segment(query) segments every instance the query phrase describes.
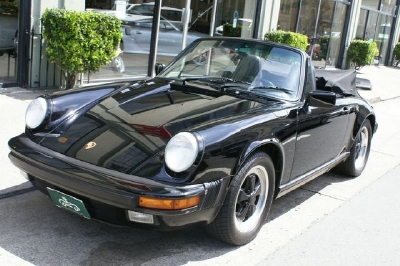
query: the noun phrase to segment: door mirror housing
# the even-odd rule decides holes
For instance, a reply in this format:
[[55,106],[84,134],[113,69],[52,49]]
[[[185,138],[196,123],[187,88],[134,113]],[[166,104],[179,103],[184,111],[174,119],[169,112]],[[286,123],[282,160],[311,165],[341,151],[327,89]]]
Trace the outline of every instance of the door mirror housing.
[[164,70],[165,66],[165,65],[160,63],[156,63],[155,66],[155,71],[156,75],[157,75]]
[[336,103],[336,95],[334,92],[326,91],[315,90],[310,92],[308,96],[308,100],[309,106],[318,107],[327,107],[334,106]]

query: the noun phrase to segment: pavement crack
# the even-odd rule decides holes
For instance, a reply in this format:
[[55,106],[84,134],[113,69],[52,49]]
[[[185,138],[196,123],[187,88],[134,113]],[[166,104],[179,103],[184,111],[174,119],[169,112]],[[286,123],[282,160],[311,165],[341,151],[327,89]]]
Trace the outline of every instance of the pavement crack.
[[385,152],[378,151],[373,149],[370,150],[374,152],[374,153],[378,153],[382,155],[393,156],[394,157],[398,157],[396,155],[387,153]]
[[328,197],[332,199],[337,200],[344,202],[346,201],[346,200],[339,198],[328,195],[315,190],[310,189],[306,188],[302,188],[304,187],[300,188],[299,189],[307,191],[313,193],[323,196]]

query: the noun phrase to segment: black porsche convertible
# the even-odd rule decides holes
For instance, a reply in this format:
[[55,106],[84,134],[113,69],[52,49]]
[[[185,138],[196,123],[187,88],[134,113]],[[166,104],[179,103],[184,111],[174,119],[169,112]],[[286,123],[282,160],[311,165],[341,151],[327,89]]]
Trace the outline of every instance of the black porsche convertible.
[[157,77],[137,81],[117,82],[41,96],[32,101],[26,111],[26,128],[24,133],[9,140],[10,159],[38,189],[49,196],[57,206],[82,216],[120,225],[148,224],[163,229],[169,229],[197,223],[205,225],[208,232],[219,239],[233,245],[243,245],[254,239],[265,221],[273,200],[332,169],[348,176],[359,176],[364,169],[369,155],[372,136],[377,129],[376,117],[372,107],[356,92],[356,72],[349,70],[315,70],[308,55],[298,49],[266,41],[211,37],[195,40],[167,66],[157,65]]

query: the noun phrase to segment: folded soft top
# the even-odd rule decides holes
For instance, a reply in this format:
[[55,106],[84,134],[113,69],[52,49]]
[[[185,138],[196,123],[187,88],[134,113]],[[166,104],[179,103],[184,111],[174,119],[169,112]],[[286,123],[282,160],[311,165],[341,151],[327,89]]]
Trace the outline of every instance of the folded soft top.
[[331,91],[337,93],[337,94],[354,95],[356,90],[356,70],[333,70],[315,69],[316,83],[316,89],[319,90]]

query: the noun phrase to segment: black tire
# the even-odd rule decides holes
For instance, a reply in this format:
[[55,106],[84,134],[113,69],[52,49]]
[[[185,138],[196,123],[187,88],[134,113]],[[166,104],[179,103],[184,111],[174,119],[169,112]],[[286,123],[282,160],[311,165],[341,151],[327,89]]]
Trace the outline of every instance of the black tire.
[[359,176],[363,171],[367,163],[370,151],[372,134],[371,126],[370,122],[367,118],[360,129],[358,133],[351,149],[349,157],[344,162],[337,166],[337,172],[350,176],[355,177]]
[[207,231],[213,236],[229,244],[236,245],[243,245],[248,243],[254,239],[264,223],[271,206],[273,199],[275,184],[275,173],[274,166],[270,157],[266,154],[262,152],[257,152],[249,157],[232,180],[226,197],[223,205],[217,216],[211,224],[207,225]]

